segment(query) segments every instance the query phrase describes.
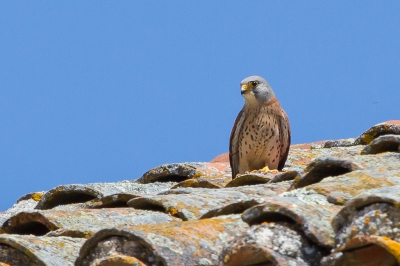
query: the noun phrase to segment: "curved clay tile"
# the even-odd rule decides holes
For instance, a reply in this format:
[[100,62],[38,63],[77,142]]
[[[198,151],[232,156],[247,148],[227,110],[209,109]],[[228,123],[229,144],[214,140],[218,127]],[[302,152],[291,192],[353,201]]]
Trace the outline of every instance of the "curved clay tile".
[[391,120],[393,121],[389,121],[378,124],[372,127],[360,135],[354,142],[358,145],[363,145],[368,144],[376,138],[383,135],[394,134],[400,135],[400,121],[398,120]]
[[229,240],[233,239],[238,233],[245,231],[249,227],[237,216],[229,216],[218,219],[207,219],[194,221],[165,223],[157,225],[128,226],[102,230],[86,241],[80,250],[78,259],[76,261],[76,266],[90,265],[94,260],[101,260],[108,257],[112,253],[118,256],[130,257],[134,257],[146,265],[152,265],[156,266],[167,265],[219,265],[218,257],[223,248]]
[[207,193],[181,194],[159,195],[142,197],[133,199],[128,202],[128,205],[136,209],[141,209],[160,210],[186,221],[199,219],[203,215],[213,209],[226,205],[241,201],[248,197],[244,194],[233,190],[229,191],[218,189],[210,189]]
[[124,193],[145,195],[150,194],[156,194],[168,190],[171,186],[176,184],[171,182],[165,183],[157,183],[150,185],[145,185],[127,181],[121,181],[123,182],[109,183],[102,183],[80,184],[61,185],[45,193],[37,204],[36,209],[50,209],[60,205],[75,203],[81,203],[115,194]]
[[91,266],[117,266],[115,265],[122,266],[148,266],[135,257],[127,256],[119,254],[111,254],[107,256],[105,256],[91,264]]
[[323,146],[323,148],[343,147],[347,147],[356,145],[355,142],[355,138],[349,138],[349,139],[331,140],[325,142]]
[[18,203],[22,201],[31,199],[35,201],[39,201],[46,192],[47,191],[42,191],[38,192],[33,192],[26,194],[18,199],[17,202]]
[[186,179],[186,180],[180,182],[172,187],[172,189],[184,187],[203,188],[220,188],[225,187],[228,182],[232,180],[231,178],[231,174],[227,175],[221,176],[217,178],[209,177],[202,177]]
[[392,240],[387,237],[371,236],[359,235],[346,241],[346,244],[343,245],[328,256],[324,257],[321,261],[321,266],[337,266],[358,265],[395,266],[400,264],[400,243]]
[[229,242],[220,255],[220,265],[227,266],[262,265],[317,265],[322,257],[322,253],[319,247],[307,239],[301,231],[295,225],[288,223],[275,223],[271,222],[252,226],[251,228]]
[[0,234],[0,255],[0,264],[5,262],[5,265],[24,265],[47,266],[69,266],[74,264],[80,248],[86,239],[65,237],[39,237],[28,235],[16,235]]
[[365,155],[366,154],[376,154],[384,152],[400,152],[400,135],[384,135],[375,139],[366,146],[361,152],[361,154]]
[[344,208],[335,216],[332,225],[336,234],[336,244],[341,245],[345,243],[347,239],[353,238],[357,235],[370,235],[385,236],[390,238],[395,241],[400,242],[400,212],[400,186],[393,186],[389,187],[384,187],[376,189],[372,189],[364,192],[355,197],[346,203]]
[[181,182],[188,179],[199,177],[224,178],[223,176],[230,174],[230,170],[229,163],[181,163],[167,164],[156,167],[145,173],[142,177],[134,182],[145,184],[156,182],[165,182],[170,181],[177,182]]
[[385,172],[397,169],[398,171],[400,164],[400,153],[386,152],[388,153],[381,153],[373,155],[362,155],[354,156],[352,159],[365,170]]
[[227,184],[226,187],[238,187],[242,186],[255,185],[269,183],[278,183],[278,182],[294,180],[298,175],[297,171],[274,172],[270,171],[272,172],[262,173],[248,173],[239,175],[234,179]]
[[360,154],[360,150],[364,147],[360,146],[351,146],[349,147],[344,147],[322,148],[315,148],[309,149],[293,148],[291,147],[284,169],[287,171],[291,170],[300,172],[304,170],[304,168],[318,158],[335,157],[341,159],[347,159]]
[[293,185],[294,188],[299,188],[307,186],[321,181],[324,177],[335,176],[341,175],[356,170],[363,169],[358,164],[348,159],[344,159],[332,157],[324,157],[322,158],[317,158],[306,167],[303,174],[300,179],[296,180]]
[[221,154],[212,159],[210,162],[213,163],[219,162],[220,163],[229,163],[229,153],[224,153],[222,154]]
[[227,187],[237,187],[247,185],[251,185],[264,184],[270,182],[274,176],[278,174],[279,173],[273,172],[269,172],[264,174],[262,173],[252,173],[238,174],[235,179],[231,180],[226,186]]
[[352,198],[365,191],[372,189],[389,186],[400,185],[400,171],[386,171],[364,170],[358,170],[338,176],[325,178],[319,182],[305,187],[304,189],[312,191],[325,196],[330,203],[338,205],[343,205]]
[[274,176],[274,178],[269,182],[272,183],[276,183],[286,181],[291,181],[295,179],[297,177],[299,177],[299,172],[295,171],[287,171],[285,172],[279,173],[278,175]]
[[243,220],[251,225],[258,224],[264,222],[289,221],[298,225],[307,237],[317,244],[322,247],[331,248],[334,244],[334,233],[330,223],[330,221],[342,207],[307,203],[294,197],[273,197],[268,200],[268,202],[255,206],[245,211],[242,216]]
[[323,141],[319,141],[308,143],[298,144],[294,144],[289,147],[292,149],[301,149],[306,150],[318,148],[322,147],[325,143],[326,142],[324,139]]
[[269,201],[271,197],[272,197],[287,191],[290,186],[290,182],[282,182],[278,183],[271,183],[260,185],[248,186],[244,186],[230,189],[228,188],[219,190],[224,196],[224,191],[234,190],[234,191],[242,193],[246,195],[246,197],[242,199],[231,201],[227,204],[222,204],[218,205],[218,207],[210,209],[200,217],[202,219],[215,217],[223,215],[236,214],[241,213],[247,209],[256,205]]
[[226,215],[241,212],[247,208],[256,204],[261,203],[268,199],[269,197],[274,196],[287,190],[290,184],[286,182],[252,186],[247,186],[235,188],[205,189],[188,188],[184,189],[174,189],[159,195],[139,197],[129,201],[128,205],[136,209],[153,210],[157,210],[168,213],[185,221],[190,220],[200,219],[205,217],[209,218],[219,215]]
[[143,195],[136,194],[118,193],[120,194],[115,194],[106,196],[101,198],[97,198],[86,202],[81,205],[82,208],[119,208],[128,207],[127,202],[132,199],[138,197],[142,196]]
[[21,212],[8,219],[3,225],[1,229],[1,233],[18,234],[24,235],[29,234],[40,236],[48,234],[54,236],[66,236],[88,238],[96,232],[102,229],[110,227],[118,227],[127,224],[137,225],[142,224],[150,224],[168,222],[177,220],[169,215],[157,212],[138,210],[134,210],[130,208],[115,208],[111,209],[79,209],[66,211],[64,210],[41,210],[30,212]]

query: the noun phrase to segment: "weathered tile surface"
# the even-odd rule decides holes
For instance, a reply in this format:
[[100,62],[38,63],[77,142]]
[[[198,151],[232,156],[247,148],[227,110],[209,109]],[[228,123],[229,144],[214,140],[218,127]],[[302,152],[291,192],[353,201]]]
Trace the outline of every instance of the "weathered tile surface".
[[41,237],[29,235],[20,235],[0,234],[0,262],[6,263],[6,265],[23,265],[42,266],[46,265],[51,266],[60,266],[73,265],[78,256],[79,250],[85,241],[86,239],[65,237]]
[[155,226],[150,225],[134,227],[117,228],[101,230],[86,242],[81,249],[76,265],[91,265],[92,261],[110,256],[110,252],[135,257],[146,265],[219,265],[218,257],[222,249],[226,244],[230,240],[248,228],[248,225],[242,221],[238,215],[222,217],[217,219],[207,219],[195,221],[177,222],[166,223]]
[[128,224],[135,225],[146,224],[163,223],[178,220],[169,215],[158,212],[143,210],[136,210],[129,208],[114,208],[112,209],[81,209],[59,210],[40,210],[28,212],[22,212],[15,215],[8,219],[3,225],[1,229],[1,233],[18,234],[30,234],[40,236],[40,235],[65,236],[88,238],[96,232],[102,229],[112,227],[119,227]]
[[334,246],[334,232],[330,223],[331,219],[338,213],[341,208],[340,206],[315,204],[308,203],[293,197],[273,197],[268,200],[268,202],[255,206],[245,211],[242,217],[244,221],[250,224],[260,224],[258,223],[280,220],[289,220],[297,224],[308,238],[320,246],[330,248]]
[[102,183],[80,184],[61,185],[45,193],[41,198],[36,207],[36,209],[50,209],[60,205],[75,203],[82,203],[93,199],[121,193],[126,193],[139,195],[156,194],[171,188],[175,183],[170,182],[164,183],[154,183],[148,186],[144,186],[143,184],[127,181],[121,181],[123,182],[109,183]]
[[228,242],[220,256],[221,265],[231,266],[234,265],[266,265],[272,261],[274,265],[308,265],[313,262],[318,262],[323,257],[318,247],[306,238],[303,233],[298,230],[294,225],[285,222],[275,223],[271,222],[253,226],[239,236]]
[[[252,205],[265,201],[268,197],[276,195],[278,192],[283,192],[287,190],[276,184],[272,185],[265,185],[249,186],[237,188],[205,189],[181,189],[171,190],[161,195],[147,196],[132,199],[127,204],[136,209],[157,209],[182,219],[186,221],[199,219],[205,216],[210,217],[212,212],[215,215],[223,213],[224,214],[236,213],[237,209],[246,202],[252,201]],[[227,213],[229,208],[231,213]]]
[[228,175],[230,174],[230,170],[229,163],[209,162],[203,163],[185,163],[167,164],[159,166],[143,174],[143,176],[135,181],[143,184],[152,183],[158,181],[163,182],[167,181],[180,182],[188,179],[201,177],[206,178],[210,177],[211,178]]
[[15,205],[0,215],[1,230],[0,239],[0,265],[89,265],[93,266],[126,265],[146,266],[155,265],[171,266],[190,265],[280,265],[343,266],[364,265],[373,266],[400,265],[400,120],[383,122],[372,127],[356,138],[320,141],[292,146],[283,172],[253,172],[244,174],[232,180],[227,153],[216,157],[212,162],[198,163],[182,163],[161,165],[145,173],[139,180],[105,183],[61,185],[47,192],[34,192],[22,196]]

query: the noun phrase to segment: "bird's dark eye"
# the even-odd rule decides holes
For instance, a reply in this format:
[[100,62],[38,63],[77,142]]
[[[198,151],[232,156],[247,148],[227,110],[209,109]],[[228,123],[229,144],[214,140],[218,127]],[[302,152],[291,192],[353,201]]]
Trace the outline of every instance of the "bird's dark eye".
[[258,82],[256,81],[251,81],[250,84],[252,87],[256,87],[258,84]]

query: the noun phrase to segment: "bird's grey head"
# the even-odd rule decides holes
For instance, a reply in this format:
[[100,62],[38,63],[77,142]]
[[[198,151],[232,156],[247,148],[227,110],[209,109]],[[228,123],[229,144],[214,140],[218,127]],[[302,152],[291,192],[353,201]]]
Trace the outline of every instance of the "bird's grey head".
[[263,104],[267,102],[275,97],[275,95],[271,87],[265,79],[259,76],[249,76],[241,81],[241,93],[245,99],[247,103],[252,104]]

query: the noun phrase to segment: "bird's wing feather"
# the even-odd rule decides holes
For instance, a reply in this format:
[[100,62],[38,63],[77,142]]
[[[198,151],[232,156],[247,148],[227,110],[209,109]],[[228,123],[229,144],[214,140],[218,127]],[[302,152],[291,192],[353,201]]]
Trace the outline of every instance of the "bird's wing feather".
[[282,144],[286,142],[287,146],[283,145],[282,147],[280,159],[278,167],[279,172],[280,171],[284,168],[289,152],[291,140],[291,133],[289,121],[287,115],[283,109],[282,110],[282,115],[281,115],[279,124],[280,128],[281,136],[281,140],[280,140]]
[[230,164],[232,172],[232,179],[236,177],[236,176],[239,172],[239,148],[238,141],[244,119],[244,112],[242,108],[235,120],[230,136],[229,147],[229,156]]

